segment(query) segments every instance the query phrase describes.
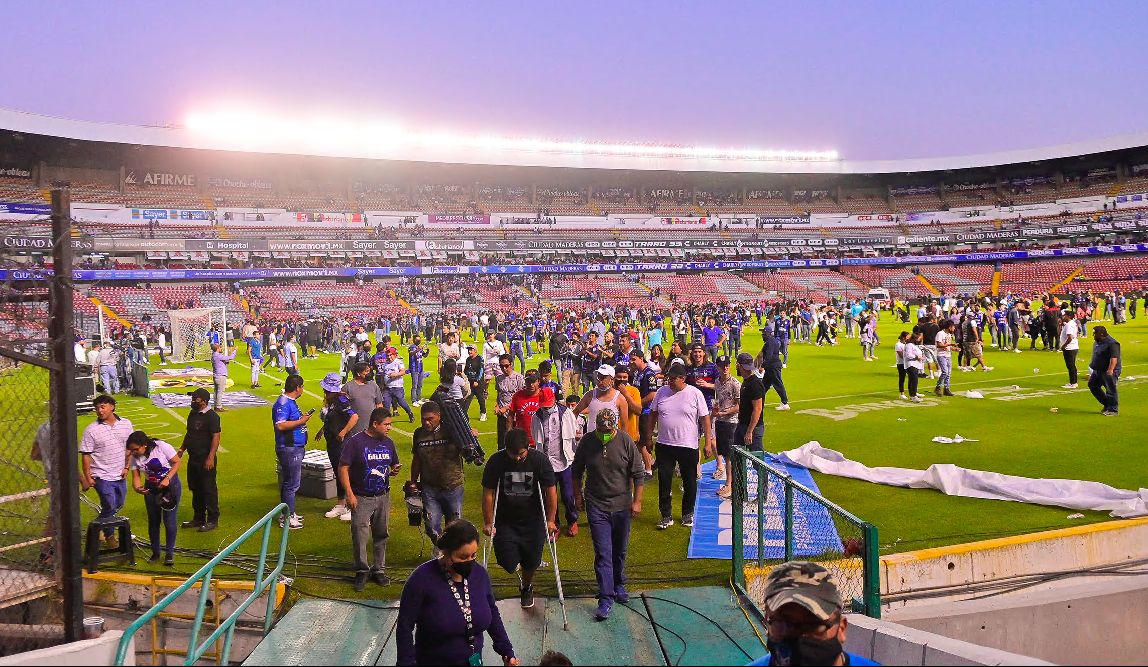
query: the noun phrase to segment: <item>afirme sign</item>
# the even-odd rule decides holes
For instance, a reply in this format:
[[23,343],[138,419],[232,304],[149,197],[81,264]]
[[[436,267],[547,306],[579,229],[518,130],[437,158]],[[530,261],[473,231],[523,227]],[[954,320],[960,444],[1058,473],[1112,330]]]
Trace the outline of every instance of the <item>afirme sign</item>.
[[196,178],[195,174],[180,174],[165,172],[144,172],[141,177],[135,170],[128,172],[123,182],[128,185],[167,186],[195,187],[196,183]]

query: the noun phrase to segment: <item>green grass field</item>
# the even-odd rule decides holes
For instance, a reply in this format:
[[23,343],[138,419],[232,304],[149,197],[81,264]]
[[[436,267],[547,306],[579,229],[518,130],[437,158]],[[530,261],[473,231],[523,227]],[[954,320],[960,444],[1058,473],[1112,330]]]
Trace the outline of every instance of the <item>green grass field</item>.
[[[777,396],[771,391],[766,404],[766,450],[778,452],[815,440],[865,464],[923,468],[938,462],[1022,476],[1092,480],[1131,490],[1148,485],[1148,461],[1141,452],[1143,419],[1148,416],[1137,377],[1148,375],[1148,323],[1144,319],[1109,329],[1122,344],[1124,357],[1120,417],[1107,418],[1083,384],[1092,340],[1081,343],[1081,390],[1059,390],[1068,380],[1060,353],[1035,350],[1016,354],[985,350],[993,373],[954,373],[953,391],[986,390],[983,401],[958,396],[916,406],[897,400],[893,345],[902,325],[886,314],[880,325],[879,361],[864,363],[857,340],[841,338],[839,347],[793,344],[785,377],[793,410],[776,412]],[[1068,520],[1071,510],[1006,502],[947,497],[935,491],[900,489],[814,474],[823,495],[878,527],[883,554],[1108,520],[1103,513],[1086,513],[1083,519]],[[247,408],[224,412],[219,482],[222,514],[220,528],[212,533],[180,532],[178,547],[212,553],[235,538],[279,501],[269,408]],[[287,575],[298,575],[300,592],[335,597],[354,597],[349,581],[350,541],[348,524],[321,516],[334,502],[300,497],[297,510],[306,517],[306,528],[291,533]],[[634,587],[724,583],[729,575],[729,562],[685,559],[689,531],[679,526],[657,532],[656,484],[649,487],[643,514],[634,524],[629,561]],[[402,577],[420,562],[421,529],[408,527],[400,490],[394,490],[388,562],[396,582],[385,590],[369,587],[362,597],[397,597]],[[141,398],[120,398],[119,413],[150,434],[180,445],[186,410],[166,411]],[[593,559],[588,531],[559,541],[563,580],[572,592],[593,592]],[[338,355],[323,355],[300,365],[310,393],[299,399],[302,410],[320,406],[318,379],[338,366]],[[479,468],[468,466],[465,517],[479,521]],[[124,513],[132,518],[135,535],[147,535],[143,498],[131,492]],[[411,425],[400,415],[392,432],[405,465],[409,466]],[[479,424],[476,404],[471,411],[488,453],[494,450],[495,419]],[[204,559],[181,553],[175,571],[190,575]],[[261,394],[273,401],[283,374],[272,370],[275,380],[264,377]],[[931,437],[958,433],[979,442],[937,445]],[[236,389],[248,390],[248,369],[237,364],[231,369]],[[511,592],[511,577],[498,571],[494,576],[502,594]],[[747,332],[745,349],[760,350],[760,333]],[[190,496],[186,490],[180,510],[181,521],[191,517]],[[891,401],[861,412],[848,406]],[[922,380],[922,394],[932,397],[932,381]],[[1021,389],[993,395],[992,390],[1018,384]],[[543,576],[539,588],[545,594],[551,577]],[[1015,394],[1021,400],[997,400]],[[93,418],[81,417],[81,429]]]

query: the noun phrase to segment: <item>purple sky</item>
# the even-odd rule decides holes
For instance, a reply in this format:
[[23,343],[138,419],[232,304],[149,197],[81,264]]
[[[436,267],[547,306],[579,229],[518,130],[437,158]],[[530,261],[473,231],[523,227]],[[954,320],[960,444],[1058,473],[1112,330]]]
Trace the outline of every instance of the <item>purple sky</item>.
[[398,119],[410,128],[553,138],[838,151],[847,159],[933,157],[1036,147],[1148,130],[1148,73],[1142,49],[1148,2],[959,2],[721,3],[383,2],[88,2],[84,3],[6,2],[0,4],[4,64],[0,69],[0,106],[38,113],[125,123],[181,122],[190,111],[238,101],[288,113],[322,112]]

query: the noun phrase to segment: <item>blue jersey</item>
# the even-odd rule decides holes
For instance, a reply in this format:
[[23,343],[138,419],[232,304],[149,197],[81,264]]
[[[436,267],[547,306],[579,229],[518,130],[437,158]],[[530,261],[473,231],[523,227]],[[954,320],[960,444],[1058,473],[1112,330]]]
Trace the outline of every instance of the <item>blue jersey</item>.
[[[295,400],[285,395],[281,395],[273,404],[271,413],[274,425],[287,421],[295,421],[302,418],[302,414]],[[303,447],[307,444],[308,434],[307,425],[303,424],[293,429],[282,431],[275,429],[275,443],[277,448]]]
[[414,372],[417,370],[421,370],[423,366],[423,360],[426,355],[426,351],[425,347],[421,345],[410,345],[408,357],[408,367]]
[[220,335],[218,331],[213,330],[209,332],[209,340],[212,345],[220,344]]
[[256,337],[248,338],[248,342],[250,357],[254,359],[262,359],[262,342]]
[[774,329],[775,337],[788,339],[791,327],[791,325],[788,319],[780,316],[775,320]]

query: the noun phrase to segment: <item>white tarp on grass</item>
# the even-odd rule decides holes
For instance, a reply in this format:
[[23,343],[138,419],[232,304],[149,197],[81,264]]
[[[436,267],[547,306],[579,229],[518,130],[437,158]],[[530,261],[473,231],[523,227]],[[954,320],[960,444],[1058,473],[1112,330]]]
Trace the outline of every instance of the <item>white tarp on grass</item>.
[[1135,491],[1119,489],[1097,482],[1057,479],[1036,479],[962,468],[952,464],[934,464],[924,471],[894,467],[870,467],[848,459],[838,452],[824,447],[815,441],[778,455],[782,461],[805,467],[821,473],[899,487],[935,489],[948,495],[1019,502],[1077,509],[1109,512],[1112,517],[1125,518],[1148,515],[1148,488]]

